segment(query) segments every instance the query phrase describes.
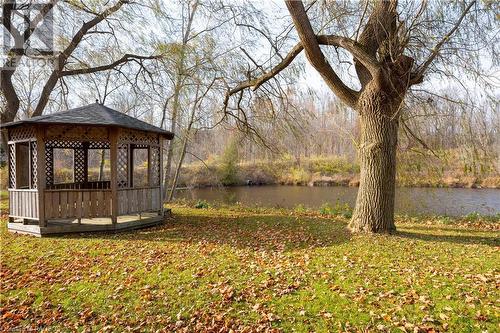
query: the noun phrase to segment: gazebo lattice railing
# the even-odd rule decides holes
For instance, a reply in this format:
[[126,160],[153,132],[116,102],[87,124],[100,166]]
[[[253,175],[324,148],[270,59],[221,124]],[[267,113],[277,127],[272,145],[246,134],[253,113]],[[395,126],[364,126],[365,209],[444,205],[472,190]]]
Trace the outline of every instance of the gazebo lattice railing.
[[[164,138],[171,139],[172,134],[98,104],[88,106],[93,113],[100,111],[99,116],[106,115],[104,124],[79,124],[59,123],[43,118],[39,121],[33,117],[29,123],[24,122],[7,124],[8,131],[9,209],[9,230],[36,234],[40,235],[61,232],[104,230],[114,230],[151,224],[163,220],[162,179],[162,154]],[[110,180],[89,180],[89,153],[92,149],[109,150]],[[72,150],[73,162],[73,174],[71,182],[56,182],[55,158],[54,149]],[[146,179],[135,179],[134,170],[134,153],[137,148],[147,153],[147,169],[145,175]],[[84,115],[92,117],[85,108],[79,108],[76,117]],[[71,110],[60,114],[67,120],[72,115]]]

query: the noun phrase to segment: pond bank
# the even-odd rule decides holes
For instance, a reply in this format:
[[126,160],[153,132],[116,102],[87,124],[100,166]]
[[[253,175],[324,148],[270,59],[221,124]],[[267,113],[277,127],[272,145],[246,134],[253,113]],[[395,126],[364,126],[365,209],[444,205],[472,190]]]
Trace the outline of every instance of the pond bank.
[[[359,175],[340,175],[330,176],[312,175],[310,181],[276,180],[263,180],[258,177],[243,177],[246,179],[229,185],[224,185],[216,179],[196,182],[192,178],[188,181],[189,176],[185,176],[179,184],[179,189],[198,188],[207,188],[225,186],[251,186],[274,185],[299,186],[320,187],[332,187],[336,186],[353,187],[359,187]],[[397,181],[396,186],[400,187],[443,188],[460,188],[479,189],[483,188],[488,189],[500,189],[500,177],[488,177],[483,179],[475,177],[447,177],[437,181],[433,181],[422,179],[415,179],[415,183],[410,183],[406,182],[402,184]],[[194,176],[195,180],[200,177]],[[187,174],[193,176],[189,171]]]
[[[194,187],[198,188],[225,185],[289,185],[312,186],[348,186],[355,187],[359,186],[359,167],[356,163],[350,162],[344,158],[332,157],[313,157],[296,160],[283,158],[270,161],[241,162],[234,165],[230,170],[217,160],[206,161],[202,163],[193,163],[183,167],[179,181],[179,187]],[[430,187],[453,188],[500,188],[500,175],[492,168],[484,168],[480,171],[472,171],[468,168],[463,168],[450,162],[446,166],[441,162],[435,165],[426,160],[418,162],[405,160],[400,156],[397,173],[397,187]]]

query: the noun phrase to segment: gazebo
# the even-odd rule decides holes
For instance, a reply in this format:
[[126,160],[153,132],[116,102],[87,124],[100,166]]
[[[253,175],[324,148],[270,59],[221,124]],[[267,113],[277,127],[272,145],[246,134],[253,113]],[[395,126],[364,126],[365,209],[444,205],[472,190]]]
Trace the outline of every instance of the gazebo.
[[[162,195],[162,169],[164,141],[173,139],[172,133],[102,105],[96,103],[66,111],[3,124],[1,129],[7,131],[8,143],[8,154],[9,231],[32,234],[38,236],[61,233],[95,231],[109,231],[138,228],[161,223],[164,215]],[[100,153],[99,178],[95,178],[95,172],[90,172],[89,161],[95,160],[96,152]],[[59,175],[65,171],[65,178]],[[136,162],[140,157],[142,164]]]

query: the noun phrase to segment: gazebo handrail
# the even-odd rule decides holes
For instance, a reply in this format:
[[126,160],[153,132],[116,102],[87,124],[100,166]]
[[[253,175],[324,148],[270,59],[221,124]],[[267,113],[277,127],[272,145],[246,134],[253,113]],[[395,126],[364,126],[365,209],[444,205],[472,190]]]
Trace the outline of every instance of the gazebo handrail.
[[156,189],[160,187],[160,185],[146,185],[148,186],[126,187],[118,188],[118,191],[129,190],[134,190],[151,189]]
[[19,188],[18,188],[7,188],[7,191],[10,192],[36,192],[39,190],[35,188],[32,189],[26,188],[21,189]]
[[46,186],[47,189],[86,189],[84,188],[91,189],[105,189],[110,188],[111,182],[108,180],[104,181],[98,181],[76,182],[54,183]]
[[60,189],[45,189],[44,192],[107,192],[112,190],[110,189],[90,189],[80,188],[66,189],[62,188]]

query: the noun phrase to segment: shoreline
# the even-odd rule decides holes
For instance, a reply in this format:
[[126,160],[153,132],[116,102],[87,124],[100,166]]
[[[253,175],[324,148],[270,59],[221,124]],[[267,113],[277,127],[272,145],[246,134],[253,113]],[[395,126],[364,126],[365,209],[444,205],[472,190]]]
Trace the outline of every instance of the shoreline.
[[[221,184],[182,184],[182,186],[176,188],[176,190],[202,189],[205,188],[234,187],[248,187],[271,186],[287,186],[310,187],[359,187],[359,181],[355,184],[350,183],[330,183],[312,184],[277,182],[272,182],[266,183],[262,182],[254,183],[249,184],[242,183],[225,185]],[[396,188],[438,188],[461,189],[500,189],[500,186],[495,185],[491,186],[485,186],[473,184],[472,185],[466,184],[454,184],[450,185],[446,184],[405,184],[401,185],[396,182]]]
[[[225,186],[182,189],[175,193],[173,203],[188,203],[202,207],[208,206],[215,207],[230,205],[267,208],[279,208],[295,210],[317,210],[341,212],[350,214],[355,204],[358,189],[353,187],[325,187],[310,187],[287,185],[258,185],[254,186]],[[500,217],[500,212],[495,201],[500,191],[496,189],[478,189],[424,188],[396,187],[395,213],[412,216],[442,216],[455,217],[479,215]],[[289,192],[290,200],[284,199]]]
[[[233,168],[228,171],[224,164],[216,160],[208,161],[204,164],[194,163],[183,166],[178,183],[178,187],[193,187],[200,188],[209,186],[260,185],[286,185],[309,186],[344,186],[359,187],[360,171],[358,165],[343,158],[318,157],[305,159],[298,162],[291,160],[244,162],[237,163]],[[445,165],[438,166],[423,164],[419,167],[415,167],[409,162],[403,160],[396,173],[396,187],[453,188],[485,188],[500,189],[500,171],[491,169],[481,172],[472,172],[450,162]]]

